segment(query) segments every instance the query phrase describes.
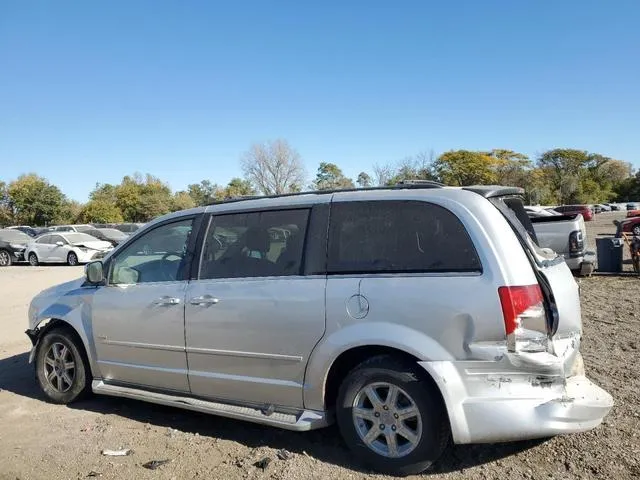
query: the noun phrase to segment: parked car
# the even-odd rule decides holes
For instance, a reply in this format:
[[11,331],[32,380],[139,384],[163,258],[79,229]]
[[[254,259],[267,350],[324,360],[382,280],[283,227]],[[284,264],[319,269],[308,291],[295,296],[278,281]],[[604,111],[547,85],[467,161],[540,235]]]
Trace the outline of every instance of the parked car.
[[575,274],[582,275],[590,275],[595,269],[596,253],[588,248],[586,242],[587,237],[585,224],[581,214],[549,216],[543,217],[529,215],[535,232],[535,239],[538,245],[543,248],[549,248],[564,257],[566,263]]
[[607,205],[610,207],[611,211],[617,211],[621,210],[621,206],[619,204],[611,203]]
[[10,266],[15,262],[24,261],[24,252],[27,244],[31,241],[31,237],[17,229],[0,229],[0,267]]
[[637,204],[633,203],[627,203],[626,206],[626,210],[630,211],[631,210],[637,210],[638,208]]
[[98,228],[97,231],[102,235],[102,239],[111,242],[114,247],[125,241],[130,237],[123,232],[114,228]]
[[73,266],[82,263],[86,263],[97,258],[101,258],[107,252],[113,248],[110,242],[99,240],[91,235],[75,232],[56,232],[54,233],[46,233],[31,241],[27,246],[25,253],[25,257],[32,266],[36,266],[42,263],[66,263]]
[[94,228],[90,225],[86,224],[80,224],[76,225],[64,225],[52,226],[47,230],[54,232],[84,232],[87,230]]
[[37,236],[37,230],[29,226],[10,226],[6,228],[9,229],[14,229],[22,232],[26,234],[31,237],[33,237]]
[[564,206],[559,206],[554,209],[556,211],[563,214],[573,214],[580,213],[583,217],[584,221],[592,221],[594,213],[591,208],[587,205],[562,205]]
[[116,224],[112,225],[112,228],[114,228],[128,235],[131,235],[137,231],[140,227],[144,225],[145,224],[137,223],[125,223],[121,224]]
[[640,216],[640,210],[634,209],[636,210],[628,210],[626,216],[627,218]]
[[636,236],[640,236],[640,216],[638,217],[633,217],[620,221],[614,221],[614,225],[616,225],[617,229],[617,236],[619,237],[621,232],[631,233]]
[[562,214],[552,209],[534,206],[525,206],[524,209],[530,218],[538,217],[559,216]]
[[129,243],[85,267],[86,277],[44,291],[31,301],[28,330],[38,381],[47,398],[56,403],[70,403],[88,392],[137,399],[300,431],[322,427],[336,419],[345,441],[356,457],[377,470],[404,475],[424,470],[441,455],[450,438],[457,444],[513,440],[584,431],[596,427],[614,404],[610,395],[586,378],[579,348],[583,333],[578,286],[562,257],[535,244],[529,233],[534,231],[521,202],[522,189],[496,186],[449,188],[434,184],[378,190],[340,191],[232,201],[165,215],[146,225]]
[[599,207],[601,213],[602,212],[609,212],[612,210],[610,206],[606,204],[598,204],[597,207]]
[[82,232],[92,236],[100,240],[108,242],[114,247],[121,243],[130,237],[126,234],[118,230],[109,228],[89,228],[91,229],[86,229]]

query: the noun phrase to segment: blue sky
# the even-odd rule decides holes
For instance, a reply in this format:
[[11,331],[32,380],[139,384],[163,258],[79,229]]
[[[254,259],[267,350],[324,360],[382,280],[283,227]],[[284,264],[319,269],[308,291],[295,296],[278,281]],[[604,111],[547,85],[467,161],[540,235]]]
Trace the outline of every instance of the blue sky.
[[223,184],[239,173],[239,157],[254,142],[284,137],[302,154],[311,180],[320,161],[335,162],[351,177],[377,163],[393,162],[423,150],[511,148],[533,156],[551,147],[574,147],[597,152],[640,165],[640,2],[634,1],[408,1],[255,1],[233,2],[193,1],[26,2],[0,1],[0,180],[10,181],[23,172],[35,171],[59,186],[71,198],[84,201],[96,182],[119,182],[123,175],[137,172],[156,174],[177,190],[205,178]]

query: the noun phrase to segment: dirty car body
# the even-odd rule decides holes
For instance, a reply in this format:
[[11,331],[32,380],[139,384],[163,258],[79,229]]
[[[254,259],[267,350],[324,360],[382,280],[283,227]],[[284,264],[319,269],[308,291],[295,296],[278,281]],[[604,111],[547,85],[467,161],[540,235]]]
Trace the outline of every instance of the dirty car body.
[[[49,372],[41,346],[48,345],[47,332],[69,331],[85,353],[92,392],[160,403],[295,430],[319,429],[337,419],[348,445],[377,469],[405,473],[420,471],[439,455],[427,438],[442,440],[422,405],[441,407],[439,418],[455,443],[500,442],[584,431],[596,427],[614,404],[610,395],[587,379],[579,350],[582,332],[578,286],[563,258],[536,245],[529,233],[534,231],[520,200],[521,190],[509,187],[397,188],[305,194],[228,202],[171,214],[151,222],[99,262],[88,265],[86,278],[48,289],[32,299],[27,332],[35,345],[30,359]],[[419,454],[430,455],[428,463],[414,457]],[[393,376],[398,368],[410,377]]]

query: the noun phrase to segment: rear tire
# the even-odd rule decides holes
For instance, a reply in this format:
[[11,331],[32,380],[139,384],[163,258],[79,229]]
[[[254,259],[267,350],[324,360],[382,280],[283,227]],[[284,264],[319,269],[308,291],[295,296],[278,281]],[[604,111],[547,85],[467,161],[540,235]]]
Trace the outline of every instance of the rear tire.
[[78,265],[78,258],[76,253],[74,252],[69,252],[68,256],[67,257],[67,262],[69,266],[74,266]]
[[449,441],[450,431],[448,416],[437,387],[419,371],[415,365],[389,355],[374,357],[362,363],[349,373],[340,386],[336,407],[337,421],[345,442],[360,460],[377,471],[395,475],[417,474],[428,468],[441,456]]
[[11,255],[8,251],[4,250],[0,250],[0,267],[4,267],[11,266],[12,264],[12,260]]
[[632,231],[632,233],[636,236],[640,236],[640,225],[635,225]]
[[42,390],[51,402],[59,404],[68,404],[81,398],[89,392],[91,382],[89,365],[83,347],[77,337],[65,328],[55,328],[45,333],[39,344],[35,362],[36,376]]
[[39,261],[37,255],[33,252],[31,252],[28,257],[29,264],[32,266],[37,266],[39,265]]

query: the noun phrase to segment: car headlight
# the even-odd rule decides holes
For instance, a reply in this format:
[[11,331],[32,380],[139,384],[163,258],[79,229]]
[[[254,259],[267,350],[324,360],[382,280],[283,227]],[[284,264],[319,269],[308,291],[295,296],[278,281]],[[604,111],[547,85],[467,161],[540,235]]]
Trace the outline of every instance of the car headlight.
[[16,244],[10,244],[10,247],[16,250],[22,250],[26,249],[26,245]]

